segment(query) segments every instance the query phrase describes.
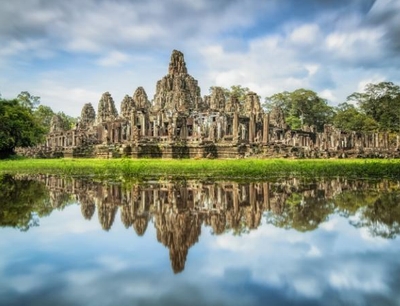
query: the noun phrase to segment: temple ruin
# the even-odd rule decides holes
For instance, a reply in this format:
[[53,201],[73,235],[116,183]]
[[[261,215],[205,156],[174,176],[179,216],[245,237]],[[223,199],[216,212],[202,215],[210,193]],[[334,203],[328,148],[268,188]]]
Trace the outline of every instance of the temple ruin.
[[134,158],[147,157],[172,158],[233,158],[253,156],[266,157],[295,157],[299,158],[314,157],[399,157],[400,136],[387,133],[368,133],[344,132],[328,124],[321,133],[317,131],[314,126],[305,126],[299,130],[291,130],[286,123],[282,110],[276,109],[266,113],[261,106],[259,96],[253,92],[248,92],[242,102],[235,96],[226,97],[222,88],[214,87],[210,95],[202,97],[197,80],[188,74],[184,56],[180,51],[173,50],[167,75],[157,82],[154,98],[150,102],[143,87],[138,87],[132,96],[126,95],[121,103],[119,114],[110,92],[104,93],[101,97],[96,111],[90,103],[84,105],[79,122],[74,129],[64,130],[59,117],[54,115],[45,145],[35,151],[35,156],[52,157],[60,156],[67,157],[100,157],[105,158],[125,156]]

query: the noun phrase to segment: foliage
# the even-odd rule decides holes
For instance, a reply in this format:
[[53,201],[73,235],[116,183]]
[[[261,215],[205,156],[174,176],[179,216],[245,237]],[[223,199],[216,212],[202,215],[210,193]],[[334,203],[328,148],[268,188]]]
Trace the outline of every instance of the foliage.
[[49,201],[49,194],[43,183],[37,181],[25,179],[17,180],[8,175],[0,176],[0,196],[1,200],[0,211],[0,227],[8,226],[17,228],[21,230],[25,231],[34,226],[38,226],[38,217],[49,215],[53,209]]
[[20,105],[28,109],[33,110],[40,104],[40,97],[32,95],[28,92],[26,91],[22,91],[17,97],[17,99]]
[[63,112],[61,112],[55,113],[49,106],[39,105],[34,111],[33,113],[39,125],[40,124],[45,130],[47,134],[50,130],[50,127],[51,121],[54,115],[58,115],[61,119],[63,123],[63,126],[64,130],[69,130],[75,127],[76,122],[77,124],[77,119],[73,117],[67,115]]
[[336,112],[333,121],[334,126],[339,128],[345,131],[355,131],[359,132],[366,131],[374,131],[378,129],[378,123],[371,117],[361,112],[353,105],[345,102],[341,104],[336,108]]
[[33,114],[37,122],[42,126],[46,133],[48,133],[50,129],[50,125],[52,117],[54,116],[54,112],[53,111],[50,107],[42,105],[39,105],[37,109],[33,112]]
[[331,123],[334,112],[332,107],[328,105],[326,100],[320,97],[314,91],[303,89],[298,89],[290,93],[286,91],[270,96],[265,99],[264,107],[269,111],[276,107],[282,108],[288,125],[293,129],[300,129],[304,124],[312,126],[315,125],[318,131],[322,131],[325,124]]
[[361,186],[356,190],[346,191],[335,197],[334,202],[337,207],[339,212],[347,217],[357,215],[359,218],[354,218],[351,224],[359,228],[363,227],[368,229],[373,236],[378,236],[386,238],[395,238],[400,232],[400,202],[398,201],[400,194],[397,183],[395,188],[392,190],[379,185],[375,186],[368,184],[368,186]]
[[283,211],[278,215],[271,213],[267,215],[267,222],[275,226],[288,229],[292,228],[302,232],[311,231],[318,227],[320,223],[328,220],[328,216],[334,212],[334,205],[323,197],[319,198],[315,195],[305,195],[298,193],[292,193],[287,200],[283,208]]
[[[224,92],[225,97],[227,100],[230,99],[231,96],[233,96],[237,97],[240,103],[243,103],[246,95],[250,90],[248,87],[243,87],[240,85],[233,85],[229,88],[222,88]],[[210,87],[209,91],[212,92],[215,87],[213,86],[211,87]]]
[[9,100],[0,99],[0,157],[6,157],[11,155],[16,147],[23,147],[32,146],[40,142],[45,132],[44,128],[38,124],[34,117],[31,109],[26,107],[26,103],[21,103],[19,99]]
[[57,115],[61,117],[62,121],[64,126],[63,125],[64,130],[69,130],[75,127],[75,126],[77,122],[77,118],[75,118],[65,114],[64,112],[58,112]]
[[356,92],[348,97],[348,102],[356,102],[362,111],[378,123],[380,131],[400,131],[400,86],[396,85],[391,82],[383,82],[376,84],[367,84],[363,93]]

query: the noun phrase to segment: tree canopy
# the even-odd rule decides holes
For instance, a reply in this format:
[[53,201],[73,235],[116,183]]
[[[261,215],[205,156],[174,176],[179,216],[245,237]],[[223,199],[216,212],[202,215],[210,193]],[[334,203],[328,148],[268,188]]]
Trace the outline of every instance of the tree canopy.
[[32,109],[18,99],[10,100],[0,99],[0,157],[7,157],[13,153],[16,147],[26,147],[35,145],[41,141],[44,134],[45,134],[45,130],[34,117]]
[[400,131],[400,86],[396,85],[391,82],[383,82],[376,84],[367,84],[363,93],[356,92],[349,96],[347,100],[351,103],[356,103],[364,114],[377,122],[379,130],[384,131]]
[[286,123],[293,129],[300,129],[304,124],[317,126],[316,127],[318,131],[322,131],[324,125],[332,122],[334,111],[332,107],[328,105],[326,100],[318,96],[314,91],[303,89],[298,89],[292,92],[285,91],[285,92],[278,93],[266,98],[264,106],[268,111],[276,107],[280,107],[283,111],[286,119]]
[[352,104],[344,102],[335,109],[336,111],[333,121],[334,126],[343,130],[344,131],[355,131],[359,132],[366,131],[374,131],[378,129],[378,123],[371,117],[367,115],[359,110]]

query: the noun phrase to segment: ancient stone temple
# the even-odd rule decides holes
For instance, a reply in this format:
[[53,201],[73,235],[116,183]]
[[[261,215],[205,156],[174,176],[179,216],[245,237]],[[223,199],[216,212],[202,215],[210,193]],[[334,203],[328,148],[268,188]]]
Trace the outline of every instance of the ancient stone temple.
[[392,136],[386,133],[373,133],[367,134],[352,132],[344,132],[331,126],[326,126],[323,132],[317,133],[313,126],[305,126],[300,130],[291,130],[286,123],[282,110],[276,108],[267,114],[261,106],[259,96],[253,92],[249,92],[241,102],[235,95],[227,98],[222,88],[213,87],[210,95],[202,97],[198,83],[189,73],[182,53],[175,50],[172,53],[167,75],[157,82],[154,98],[150,102],[144,87],[138,87],[132,96],[126,95],[121,102],[119,114],[111,94],[107,92],[102,95],[99,101],[96,115],[95,108],[89,103],[83,106],[80,121],[73,130],[64,131],[60,118],[53,118],[51,130],[47,137],[46,143],[40,150],[41,156],[100,157],[106,158],[123,156],[140,157],[185,158],[232,158],[253,156],[266,157],[278,156],[287,157],[342,157],[351,156],[380,157],[399,156],[400,137]]

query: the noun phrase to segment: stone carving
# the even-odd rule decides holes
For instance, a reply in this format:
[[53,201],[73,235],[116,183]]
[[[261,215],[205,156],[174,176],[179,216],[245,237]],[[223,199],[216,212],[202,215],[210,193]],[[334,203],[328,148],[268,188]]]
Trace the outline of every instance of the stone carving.
[[281,108],[277,107],[274,107],[270,113],[270,124],[273,126],[275,126],[282,129],[286,128],[286,125],[283,111]]
[[149,109],[151,105],[149,101],[146,93],[143,87],[138,87],[134,93],[133,96],[134,103],[137,107],[139,109]]
[[212,90],[211,95],[205,97],[205,105],[207,105],[211,111],[220,111],[225,109],[225,94],[223,88],[219,87],[213,87]]
[[197,80],[188,74],[183,55],[181,52],[174,50],[171,56],[171,61],[169,65],[168,75],[159,81],[157,82],[156,91],[154,98],[154,109],[157,111],[164,110],[174,112],[178,111],[187,113],[191,110],[198,109],[203,105]]
[[98,114],[97,119],[98,123],[109,121],[116,119],[118,117],[118,113],[113,99],[110,93],[109,92],[105,92],[102,96],[99,102],[98,107]]
[[240,112],[241,108],[241,106],[237,96],[231,95],[226,103],[225,110],[225,112]]
[[246,94],[246,95],[244,103],[244,112],[247,114],[254,113],[258,113],[263,112],[260,102],[259,97],[257,94],[253,92],[250,92]]
[[95,111],[91,103],[86,103],[83,107],[81,112],[81,116],[80,123],[82,127],[85,127],[93,125],[95,123],[96,115]]
[[132,115],[136,108],[136,105],[134,99],[128,95],[125,95],[122,102],[121,103],[121,115],[123,118],[130,119],[131,115]]

